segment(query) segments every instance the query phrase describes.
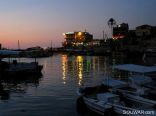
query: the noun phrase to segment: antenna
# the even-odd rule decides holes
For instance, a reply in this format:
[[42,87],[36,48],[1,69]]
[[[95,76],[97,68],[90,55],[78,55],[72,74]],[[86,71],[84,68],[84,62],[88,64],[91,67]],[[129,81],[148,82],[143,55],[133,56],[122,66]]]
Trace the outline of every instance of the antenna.
[[104,36],[105,36],[104,31],[103,29],[103,39],[103,41],[105,37]]
[[[18,50],[20,50],[20,44],[18,39]],[[20,57],[18,57],[18,62],[20,62]]]

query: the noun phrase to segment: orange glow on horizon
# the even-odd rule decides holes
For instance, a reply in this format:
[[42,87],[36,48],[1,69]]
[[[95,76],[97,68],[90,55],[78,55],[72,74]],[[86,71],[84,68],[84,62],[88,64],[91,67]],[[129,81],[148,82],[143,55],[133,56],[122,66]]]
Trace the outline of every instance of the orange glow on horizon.
[[[35,46],[39,46],[44,47],[44,46],[49,47],[50,45],[50,41],[53,41],[54,43],[53,47],[61,46],[61,44],[60,40],[62,39],[61,36],[60,34],[60,36],[52,37],[52,36],[50,33],[49,35],[45,33],[41,32],[35,32],[35,33],[33,32],[29,33],[31,32],[20,33],[20,32],[18,33],[14,31],[1,31],[0,29],[0,42],[2,45],[2,47],[10,49],[17,49],[17,44],[18,40],[19,40],[21,48],[26,48]],[[54,34],[57,35],[57,34],[58,33]]]

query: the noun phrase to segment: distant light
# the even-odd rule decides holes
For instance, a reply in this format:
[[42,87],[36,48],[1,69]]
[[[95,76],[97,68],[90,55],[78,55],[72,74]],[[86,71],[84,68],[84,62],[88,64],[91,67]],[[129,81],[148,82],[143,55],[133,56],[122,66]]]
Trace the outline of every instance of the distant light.
[[114,38],[112,39],[116,39],[125,38],[125,36],[123,35],[117,35],[112,37]]
[[79,62],[83,62],[83,57],[81,56],[77,56],[76,61]]
[[44,51],[45,50],[49,47],[43,47]]
[[78,35],[81,36],[82,34],[82,32],[78,32]]

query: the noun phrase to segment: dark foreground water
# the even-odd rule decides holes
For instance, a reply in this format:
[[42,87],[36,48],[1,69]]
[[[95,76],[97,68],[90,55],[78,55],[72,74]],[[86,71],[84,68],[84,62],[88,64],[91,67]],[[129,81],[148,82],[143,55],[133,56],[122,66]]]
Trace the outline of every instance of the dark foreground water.
[[[94,56],[70,56],[58,54],[48,58],[43,58],[37,59],[39,63],[43,65],[44,67],[42,71],[43,75],[42,77],[29,77],[26,79],[17,80],[7,81],[2,82],[5,89],[9,90],[9,98],[6,100],[0,100],[0,116],[57,116],[78,116],[76,109],[76,100],[78,97],[76,92],[79,86],[84,85],[95,85],[100,83],[107,74],[108,76],[112,72],[110,68],[111,65],[121,63],[142,63],[141,59],[134,60],[130,58],[124,56],[120,56],[113,58],[114,57]],[[21,58],[20,61],[33,61],[34,59]]]

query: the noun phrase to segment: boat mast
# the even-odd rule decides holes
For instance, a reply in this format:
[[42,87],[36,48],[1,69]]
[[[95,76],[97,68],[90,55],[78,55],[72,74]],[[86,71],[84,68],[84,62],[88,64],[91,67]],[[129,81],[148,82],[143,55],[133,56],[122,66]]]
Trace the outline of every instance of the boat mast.
[[[20,43],[18,39],[18,51],[20,51]],[[20,56],[18,56],[18,60],[20,63]],[[19,55],[19,54],[18,53],[18,55]]]
[[51,51],[52,49],[52,45],[53,43],[51,39],[51,41]]
[[20,50],[20,43],[18,39],[18,50]]

